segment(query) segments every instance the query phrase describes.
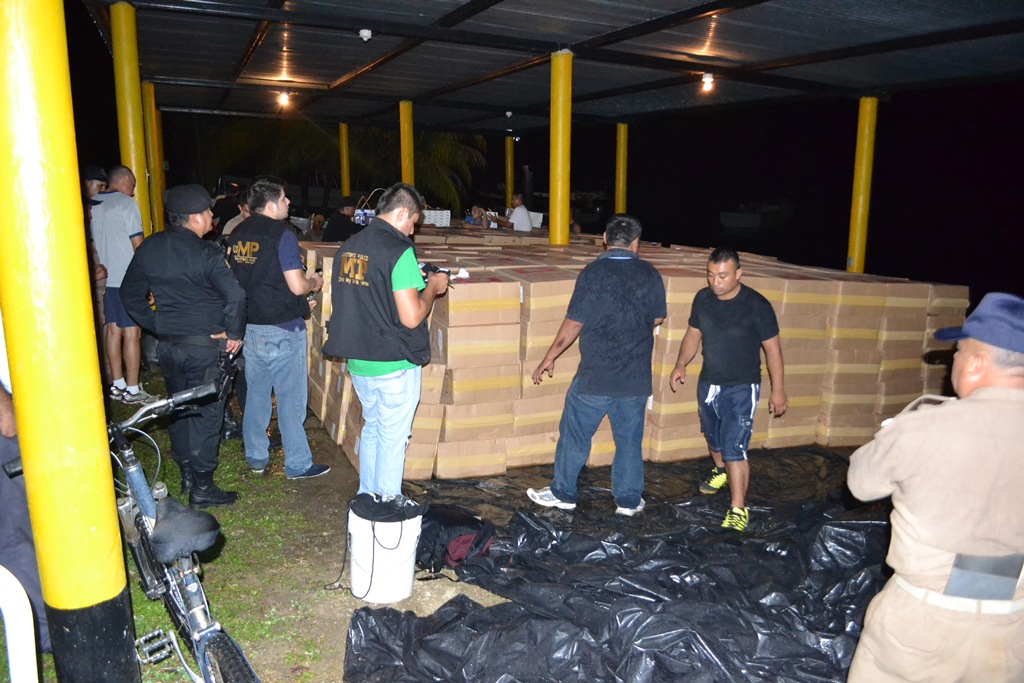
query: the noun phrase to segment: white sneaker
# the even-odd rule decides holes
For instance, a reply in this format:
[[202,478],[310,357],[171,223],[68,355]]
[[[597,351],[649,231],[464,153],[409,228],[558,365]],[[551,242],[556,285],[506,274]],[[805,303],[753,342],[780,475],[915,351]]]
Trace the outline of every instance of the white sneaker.
[[133,394],[128,391],[123,391],[121,398],[122,402],[129,404],[149,404],[159,400],[159,398],[148,393],[141,386],[138,392]]
[[637,515],[645,509],[646,505],[645,501],[642,497],[639,503],[635,508],[616,507],[616,514],[621,516],[632,517]]
[[563,501],[555,496],[549,487],[538,489],[528,488],[527,493],[528,497],[534,502],[542,506],[549,507],[554,507],[566,510],[573,510],[577,507],[575,503]]

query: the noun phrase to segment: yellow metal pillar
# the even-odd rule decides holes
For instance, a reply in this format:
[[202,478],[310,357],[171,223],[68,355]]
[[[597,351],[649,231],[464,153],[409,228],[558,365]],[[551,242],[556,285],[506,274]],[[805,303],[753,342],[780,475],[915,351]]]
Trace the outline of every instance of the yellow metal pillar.
[[149,176],[147,171],[145,137],[138,57],[136,19],[135,8],[126,2],[118,2],[110,6],[111,31],[120,152],[122,164],[130,168],[136,176],[137,184],[135,194],[142,218],[144,235],[149,236],[152,230],[150,203]]
[[414,161],[414,148],[412,102],[404,99],[400,104],[400,130],[401,162],[402,182],[415,186]]
[[860,99],[853,187],[847,266],[848,272],[864,273],[867,230],[869,210],[876,122],[878,101],[876,97],[864,97]]
[[147,81],[142,83],[143,106],[147,160],[147,166],[150,170],[149,177],[149,188],[151,200],[151,217],[154,231],[162,231],[164,226],[163,215],[162,186],[161,181],[162,157],[160,156],[162,145],[158,140],[160,133],[156,114],[157,110],[155,102],[155,89],[153,83]]
[[628,124],[618,123],[616,129],[616,153],[615,176],[615,194],[614,203],[615,213],[626,213],[627,174],[628,168],[627,164],[628,154]]
[[569,233],[570,178],[572,85],[572,53],[566,49],[553,54],[551,60],[550,147],[549,198],[549,243],[556,245],[568,245]]
[[166,158],[164,150],[164,143],[162,121],[162,115],[159,109],[155,109],[155,115],[157,138],[159,166],[155,170],[158,175],[159,181],[159,187],[161,191],[166,188],[166,181],[164,167]]
[[505,136],[505,207],[511,206],[512,196],[514,193],[515,183],[514,160],[514,140],[513,136]]
[[351,195],[350,155],[349,140],[349,133],[348,124],[340,123],[339,128],[340,173],[340,192],[343,197]]
[[8,215],[26,219],[0,221],[0,295],[29,509],[59,680],[140,680],[135,659],[129,597],[116,514],[92,310],[75,139],[63,5],[62,0],[5,0],[0,6],[0,155],[0,199]]

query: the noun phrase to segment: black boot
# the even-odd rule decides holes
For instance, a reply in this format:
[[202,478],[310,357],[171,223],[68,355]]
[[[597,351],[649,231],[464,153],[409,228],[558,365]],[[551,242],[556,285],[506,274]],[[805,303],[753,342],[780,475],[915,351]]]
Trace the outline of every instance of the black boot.
[[241,426],[235,417],[234,413],[229,402],[225,408],[222,430],[222,440],[229,440],[241,438],[242,434]]
[[190,494],[190,507],[195,508],[232,505],[237,501],[239,496],[236,492],[227,492],[220,489],[213,482],[213,471],[207,472],[194,471],[195,485]]
[[181,476],[181,494],[188,494],[195,488],[195,476],[190,464],[179,464]]

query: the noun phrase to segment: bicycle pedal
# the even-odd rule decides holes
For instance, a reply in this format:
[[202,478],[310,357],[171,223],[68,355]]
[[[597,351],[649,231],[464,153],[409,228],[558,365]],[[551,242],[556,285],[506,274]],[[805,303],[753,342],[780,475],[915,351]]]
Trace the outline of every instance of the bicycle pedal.
[[143,636],[135,641],[137,657],[141,664],[154,664],[162,661],[174,654],[174,650],[171,639],[163,629],[157,629]]

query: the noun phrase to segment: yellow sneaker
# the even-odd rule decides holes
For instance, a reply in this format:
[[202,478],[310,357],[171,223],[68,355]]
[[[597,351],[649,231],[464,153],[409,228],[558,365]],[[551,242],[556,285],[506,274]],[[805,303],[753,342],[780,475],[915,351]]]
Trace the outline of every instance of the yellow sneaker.
[[729,481],[725,470],[714,467],[711,474],[699,485],[699,489],[700,493],[708,495],[715,494]]
[[729,529],[740,532],[744,531],[747,526],[749,518],[748,508],[737,508],[733,507],[727,512],[724,520],[721,526],[725,529]]

